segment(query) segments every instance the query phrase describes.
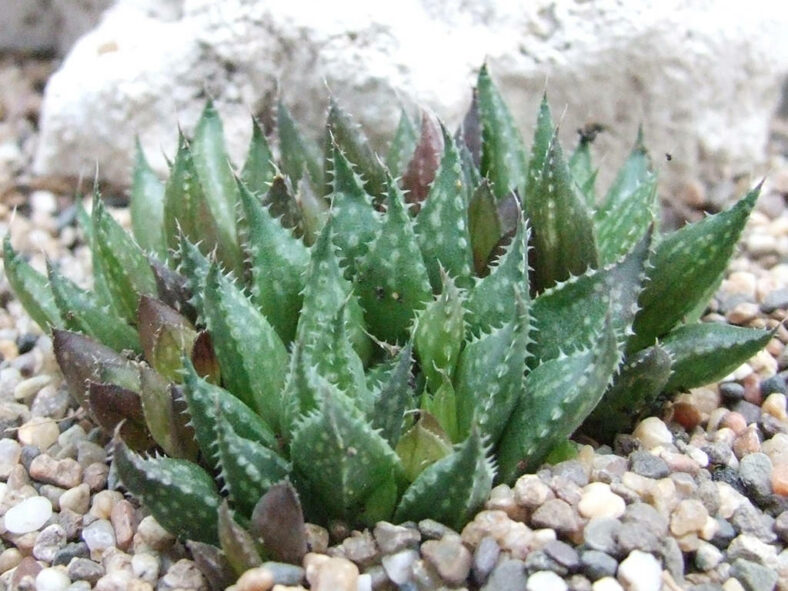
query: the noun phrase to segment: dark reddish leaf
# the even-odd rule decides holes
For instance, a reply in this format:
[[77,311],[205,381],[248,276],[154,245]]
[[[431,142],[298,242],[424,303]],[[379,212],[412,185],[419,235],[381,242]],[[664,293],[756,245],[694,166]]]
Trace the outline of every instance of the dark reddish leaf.
[[131,362],[111,348],[81,334],[65,330],[53,329],[53,349],[57,361],[66,381],[70,393],[81,406],[88,408],[87,390],[89,381],[95,381],[99,379],[102,366],[109,365],[130,366]]
[[481,157],[482,135],[482,129],[479,111],[477,90],[473,88],[472,100],[468,110],[458,131],[458,138],[467,148],[472,157],[472,160],[477,169],[480,167]]
[[304,516],[298,496],[290,481],[283,481],[272,486],[261,498],[255,507],[251,518],[250,529],[252,535],[261,538],[264,545],[265,550],[273,560],[296,564],[300,564],[307,551]]
[[197,374],[211,383],[219,385],[221,377],[221,372],[218,360],[215,354],[210,334],[206,331],[201,331],[195,340],[191,353],[191,361]]
[[180,381],[181,360],[184,353],[189,355],[196,337],[196,332],[189,320],[172,308],[155,299],[148,296],[141,296],[138,311],[138,327],[142,347],[147,360],[161,375],[171,381]]
[[402,181],[403,188],[407,191],[406,196],[406,201],[415,205],[414,211],[419,210],[419,205],[426,197],[437,172],[444,149],[441,127],[434,116],[426,112],[422,112],[421,133],[419,142],[403,176]]
[[140,368],[141,400],[146,424],[153,438],[166,453],[172,457],[196,460],[199,449],[195,437],[193,428],[189,424],[189,416],[187,410],[187,406],[179,387],[169,383],[161,376],[150,368],[144,366]]
[[140,451],[149,449],[155,445],[145,425],[141,399],[137,393],[113,384],[89,382],[89,402],[93,415],[100,426],[111,433],[120,423],[120,435],[130,448]]
[[263,205],[267,206],[272,216],[279,219],[280,223],[285,227],[294,231],[297,236],[303,236],[304,230],[304,223],[302,215],[294,196],[294,191],[288,179],[281,174],[277,174],[274,178],[268,191],[263,200]]
[[196,311],[190,302],[192,295],[186,278],[155,259],[149,261],[153,271],[159,297],[162,302],[181,313],[192,322],[195,322],[197,315]]

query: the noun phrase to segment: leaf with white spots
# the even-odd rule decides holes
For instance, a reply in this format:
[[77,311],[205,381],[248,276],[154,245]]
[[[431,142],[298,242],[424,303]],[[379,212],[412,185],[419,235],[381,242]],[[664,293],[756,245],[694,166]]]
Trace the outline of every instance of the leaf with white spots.
[[440,286],[440,268],[445,269],[460,286],[466,286],[470,284],[472,273],[473,258],[471,248],[467,208],[467,191],[458,150],[452,137],[442,128],[445,148],[441,163],[429,192],[416,218],[415,230],[417,238],[429,275],[433,290],[437,291]]
[[621,359],[616,336],[612,324],[608,321],[591,349],[545,361],[528,374],[525,381],[525,395],[520,399],[507,424],[498,445],[498,458],[501,482],[512,484],[516,477],[528,470],[536,470],[554,446],[572,434],[600,401]]
[[275,329],[283,342],[288,343],[294,339],[299,312],[302,304],[302,291],[304,287],[304,273],[309,261],[309,252],[300,240],[296,238],[273,217],[268,209],[259,203],[243,184],[239,186],[242,206],[249,228],[245,249],[248,253],[252,269],[251,292],[252,298],[262,313]]
[[335,318],[338,310],[344,305],[346,310],[350,339],[355,349],[364,362],[370,356],[371,345],[363,323],[363,313],[357,298],[352,292],[352,284],[344,277],[338,261],[333,240],[333,217],[323,228],[316,242],[311,249],[311,255],[305,277],[305,287],[303,291],[303,304],[296,331],[296,339],[307,349],[320,338],[324,330]]
[[578,145],[570,157],[569,162],[569,167],[573,177],[580,188],[588,207],[593,209],[596,205],[596,191],[595,184],[598,170],[593,167],[591,156],[590,145],[592,141],[589,136],[581,131]]
[[651,169],[650,160],[642,142],[642,134],[639,132],[638,138],[626,162],[619,172],[599,209],[595,213],[594,220],[600,260],[603,264],[612,262],[625,253],[634,245],[655,221],[658,213],[657,184],[657,176]]
[[421,411],[418,419],[414,425],[404,433],[397,443],[395,450],[400,459],[406,479],[411,483],[428,467],[452,452],[452,442],[439,423],[429,412]]
[[99,302],[93,293],[81,288],[58,272],[53,266],[49,265],[48,271],[49,281],[55,301],[64,320],[65,328],[74,331],[81,332],[93,337],[102,343],[118,351],[129,350],[136,352],[141,352],[139,337],[136,330],[127,324],[107,307]]
[[510,112],[499,92],[493,83],[485,64],[479,72],[477,83],[478,105],[482,128],[481,173],[492,181],[494,193],[498,199],[502,198],[514,190],[523,195],[525,190],[527,175],[527,157],[522,138]]
[[135,144],[135,158],[129,207],[132,229],[135,238],[140,247],[145,251],[153,254],[162,260],[167,260],[167,246],[164,233],[164,185],[152,169],[146,159],[138,138]]
[[242,437],[236,433],[233,427],[224,415],[219,413],[216,429],[218,453],[218,463],[223,481],[234,505],[244,516],[249,517],[260,498],[271,486],[287,476],[291,468],[288,462],[275,452],[258,441]]
[[179,259],[179,270],[185,280],[184,289],[179,289],[181,298],[187,294],[191,296],[188,303],[190,307],[198,311],[203,310],[203,292],[205,288],[205,282],[212,263],[195,244],[190,241],[185,235],[180,235],[178,255]]
[[469,291],[465,305],[467,312],[467,324],[469,333],[476,334],[502,325],[515,316],[515,289],[519,289],[523,298],[528,298],[527,247],[530,231],[521,220],[517,228],[517,232],[504,253],[500,256],[488,275],[477,281]]
[[760,191],[760,184],[732,207],[693,224],[689,224],[661,239],[649,261],[646,284],[638,300],[640,308],[634,322],[635,335],[627,343],[627,352],[636,351],[654,343],[655,339],[663,336],[694,310],[702,298],[706,296],[708,286],[714,283],[727,266],[741,233],[754,206]]
[[191,363],[187,361],[184,364],[184,378],[183,389],[196,438],[203,454],[212,466],[216,465],[218,458],[216,427],[220,412],[232,425],[234,430],[239,436],[259,442],[272,449],[277,448],[276,438],[268,425],[250,408],[227,390],[209,383],[197,375]]
[[531,308],[533,323],[536,334],[531,350],[533,355],[530,366],[557,357],[562,353],[592,346],[605,321],[605,317],[609,312],[612,326],[620,337],[631,334],[631,326],[637,310],[637,298],[641,292],[651,240],[650,232],[635,246],[631,252],[617,262],[602,269],[589,271],[547,290],[534,299]]
[[458,423],[456,394],[452,383],[444,373],[443,378],[443,382],[437,390],[431,394],[426,392],[422,395],[421,402],[422,409],[427,411],[436,419],[443,430],[449,438],[451,442],[458,443],[462,440]]
[[6,234],[3,244],[3,253],[4,273],[14,294],[31,318],[46,332],[51,328],[60,328],[64,324],[50,284],[46,276],[37,271],[11,246],[10,237]]
[[282,169],[290,178],[294,184],[299,183],[305,171],[313,188],[322,192],[324,184],[322,163],[323,159],[319,146],[312,140],[302,134],[285,105],[280,100],[277,110],[277,126]]
[[162,526],[182,540],[196,540],[214,545],[218,544],[217,525],[217,511],[221,501],[212,477],[197,465],[189,461],[169,458],[144,458],[129,450],[123,442],[119,440],[114,447],[114,463],[121,481],[127,490],[139,499]]
[[343,394],[324,381],[321,387],[319,408],[305,417],[295,427],[290,450],[294,469],[310,495],[318,499],[328,513],[339,518],[372,525],[375,519],[382,519],[393,512],[396,493],[387,506],[374,506],[374,515],[370,515],[367,501],[373,496],[376,502],[383,500],[376,493],[396,485],[401,469],[397,456],[383,437],[371,427],[365,418],[345,399]]
[[439,297],[428,305],[418,316],[413,334],[414,347],[426,379],[428,390],[436,391],[442,383],[442,374],[453,376],[462,345],[466,328],[462,295],[449,274],[441,272],[443,288]]
[[475,426],[487,441],[494,444],[499,438],[509,416],[523,394],[523,377],[526,367],[527,349],[529,342],[529,318],[519,286],[514,289],[515,311],[506,324],[467,343],[459,356],[454,381],[459,438],[465,438]]
[[98,267],[108,289],[113,309],[118,311],[127,323],[136,323],[139,298],[143,295],[155,295],[157,290],[155,279],[147,258],[142,250],[104,208],[97,191],[93,200],[92,222],[93,230],[92,251],[94,268]]
[[284,345],[268,321],[240,290],[220,272],[217,266],[213,265],[206,279],[202,315],[212,338],[213,347],[220,365],[224,387],[235,395],[252,409],[257,411],[271,429],[278,432],[280,421],[279,394],[285,378],[288,355]]
[[247,156],[241,174],[244,185],[250,189],[254,194],[264,192],[274,178],[276,171],[273,154],[262,128],[257,120],[253,118],[252,123],[253,129]]
[[389,179],[387,211],[380,230],[360,265],[357,280],[357,290],[370,332],[378,338],[390,342],[403,342],[409,337],[409,330],[416,312],[432,299],[432,293],[427,272],[418,246],[410,217],[405,207],[402,193],[393,181]]
[[773,331],[746,328],[722,324],[703,323],[678,327],[662,340],[661,345],[672,357],[672,373],[665,387],[665,391],[687,390],[707,384],[722,378],[734,370],[763,348],[774,335]]
[[349,114],[342,109],[333,97],[330,98],[326,127],[327,136],[326,141],[329,147],[332,143],[340,148],[347,158],[359,171],[364,180],[364,189],[370,195],[377,198],[383,195],[386,190],[386,170],[384,166],[370,147],[367,139],[357,123],[353,122]]
[[459,531],[489,496],[495,471],[492,463],[487,457],[487,451],[478,430],[473,429],[469,437],[462,443],[456,446],[451,454],[437,461],[420,473],[418,477],[406,490],[397,508],[394,518],[395,522],[418,521],[427,518],[434,519]]
[[591,213],[579,188],[572,177],[561,148],[548,108],[544,102],[538,118],[524,202],[526,214],[532,231],[533,250],[531,251],[534,283],[534,290],[539,293],[574,275],[578,275],[598,265],[598,255]]
[[233,517],[227,499],[223,499],[218,511],[218,534],[220,545],[224,554],[237,576],[252,568],[258,567],[262,564],[262,560],[252,535],[238,524]]
[[333,240],[339,250],[343,265],[356,272],[361,259],[374,239],[381,224],[379,216],[372,206],[372,198],[366,191],[361,179],[337,143],[331,145],[331,170],[332,180],[330,193],[333,234]]
[[403,173],[415,150],[419,138],[419,134],[415,125],[410,116],[404,108],[402,108],[398,125],[390,145],[386,156],[385,163],[392,177],[398,177]]
[[199,450],[193,430],[188,424],[187,404],[179,387],[170,383],[153,370],[145,366],[141,366],[139,370],[140,374],[140,396],[145,422],[154,440],[169,456],[193,461],[197,459]]
[[405,345],[394,359],[391,370],[383,374],[385,378],[375,392],[374,399],[369,417],[373,428],[379,429],[381,434],[390,445],[394,446],[399,439],[402,429],[405,412],[413,406],[414,393],[410,385],[412,358],[412,343]]
[[671,358],[665,349],[657,345],[640,351],[624,361],[615,376],[613,383],[604,394],[603,398],[588,418],[583,422],[582,432],[601,442],[612,443],[616,434],[629,432],[634,423],[648,412],[658,412],[657,404],[671,374]]
[[474,268],[477,275],[482,275],[488,266],[488,261],[503,235],[502,222],[499,215],[496,201],[488,181],[484,179],[474,191],[470,199],[468,208],[469,228],[473,256]]

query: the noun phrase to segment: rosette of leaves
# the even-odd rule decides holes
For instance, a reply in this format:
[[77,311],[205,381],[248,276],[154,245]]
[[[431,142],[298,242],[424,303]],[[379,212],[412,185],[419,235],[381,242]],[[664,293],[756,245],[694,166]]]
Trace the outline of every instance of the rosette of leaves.
[[[92,214],[79,213],[94,260],[94,288],[83,290],[50,265],[47,277],[33,270],[5,240],[5,271],[15,293],[36,322],[53,330],[56,355],[74,396],[104,428],[120,431],[114,459],[122,483],[173,533],[201,544],[220,545],[238,570],[259,562],[285,527],[271,522],[272,505],[320,523],[342,521],[354,526],[432,518],[459,529],[473,515],[496,482],[512,483],[522,472],[535,469],[577,430],[606,441],[670,392],[694,387],[724,376],[766,344],[770,332],[697,322],[726,267],[758,194],[757,188],[727,210],[670,233],[658,232],[656,178],[640,136],[609,190],[598,197],[588,136],[568,158],[562,150],[546,99],[542,104],[529,153],[486,69],[482,67],[469,112],[455,135],[426,113],[418,126],[405,111],[385,158],[378,157],[345,112],[332,100],[322,147],[300,131],[282,104],[276,109],[275,131],[268,134],[255,122],[247,160],[238,171],[228,165],[221,122],[212,104],[207,105],[191,141],[182,135],[166,181],[159,180],[138,150],[131,200],[132,234],[127,234],[94,198]],[[296,561],[306,548],[297,536],[272,554]]]

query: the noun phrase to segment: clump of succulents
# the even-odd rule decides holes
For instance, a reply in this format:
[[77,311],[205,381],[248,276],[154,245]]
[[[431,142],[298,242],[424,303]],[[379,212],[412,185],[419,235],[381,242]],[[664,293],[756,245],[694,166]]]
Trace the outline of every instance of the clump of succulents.
[[[169,529],[182,538],[220,546],[239,570],[260,560],[259,544],[271,549],[277,528],[270,506],[323,524],[339,521],[355,526],[433,518],[460,529],[498,482],[512,483],[521,473],[536,468],[577,430],[606,441],[669,393],[701,385],[726,375],[767,343],[770,332],[697,321],[720,281],[759,191],[755,189],[727,210],[667,234],[659,233],[656,177],[640,137],[606,195],[598,196],[588,134],[569,158],[563,153],[547,102],[542,102],[530,155],[485,67],[481,69],[469,112],[455,135],[426,114],[418,127],[405,111],[384,160],[378,157],[345,112],[332,100],[322,149],[301,133],[281,103],[268,134],[256,122],[247,160],[239,171],[228,164],[220,118],[209,103],[190,141],[182,135],[167,181],[161,182],[138,151],[131,201],[133,237],[127,234],[94,198],[92,214],[80,213],[94,260],[94,290],[81,289],[50,265],[47,278],[37,273],[5,242],[5,272],[17,296],[39,325],[53,329],[55,351],[72,393],[102,427],[119,431],[114,460],[121,482]],[[298,535],[275,554],[296,561],[305,548]]]

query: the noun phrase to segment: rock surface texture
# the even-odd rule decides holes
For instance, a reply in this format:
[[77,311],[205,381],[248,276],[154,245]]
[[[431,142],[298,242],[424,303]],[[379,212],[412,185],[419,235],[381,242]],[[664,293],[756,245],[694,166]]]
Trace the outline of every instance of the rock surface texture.
[[528,134],[545,87],[556,112],[567,110],[561,125],[567,142],[577,128],[594,121],[611,129],[599,137],[599,147],[613,163],[622,160],[641,122],[655,154],[670,153],[673,158],[663,166],[664,188],[679,189],[692,172],[715,182],[752,172],[753,159],[764,160],[769,123],[778,104],[782,79],[788,70],[788,46],[783,41],[788,15],[765,0],[735,4],[714,10],[704,1],[647,3],[540,1],[523,4],[499,0],[459,4],[436,0],[411,0],[373,5],[349,0],[321,4],[275,0],[266,2],[193,0],[153,3],[143,0],[119,0],[105,14],[99,26],[78,41],[46,89],[41,141],[35,164],[38,173],[64,175],[92,174],[97,161],[103,178],[128,179],[135,133],[160,170],[175,149],[174,119],[189,132],[209,94],[215,98],[225,119],[232,155],[238,160],[246,147],[249,113],[259,113],[279,87],[287,104],[308,128],[319,129],[329,89],[379,144],[391,134],[400,106],[427,105],[452,127],[458,123],[470,100],[469,88],[480,65],[486,60],[521,126]]

